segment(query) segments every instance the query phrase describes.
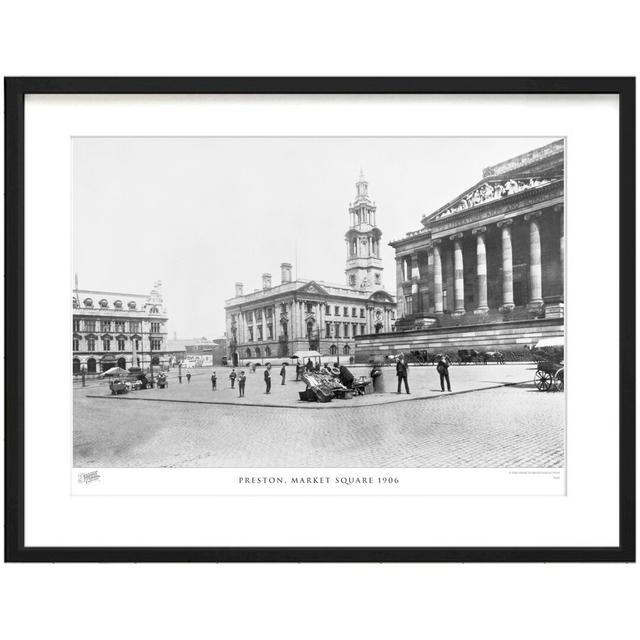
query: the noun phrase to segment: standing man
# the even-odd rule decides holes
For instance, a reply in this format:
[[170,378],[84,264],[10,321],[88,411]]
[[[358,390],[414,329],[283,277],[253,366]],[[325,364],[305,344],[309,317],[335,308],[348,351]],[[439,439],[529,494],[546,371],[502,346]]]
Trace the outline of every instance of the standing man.
[[212,391],[215,391],[217,388],[217,376],[215,370],[212,372],[211,379],[212,387]]
[[410,394],[408,382],[408,365],[405,360],[404,355],[401,355],[397,363],[396,368],[397,375],[398,381],[397,393],[400,394],[402,381],[404,381],[405,390],[407,394]]
[[314,366],[312,362],[311,358],[308,358],[307,365],[306,363],[306,368],[307,372],[311,372],[312,371]]
[[234,389],[235,382],[237,375],[235,371],[235,368],[232,368],[232,370],[229,376],[229,378],[231,382],[231,388]]
[[244,397],[245,391],[246,376],[244,370],[241,370],[239,375],[238,380],[239,397]]
[[189,372],[188,371],[186,375],[187,381],[187,383],[190,384],[191,377],[191,373]]
[[264,374],[264,377],[266,388],[265,394],[270,394],[271,384],[271,375],[270,371],[271,369],[271,364],[267,363]]
[[179,383],[182,384],[182,363],[179,363],[178,366],[178,375]]
[[286,373],[286,367],[285,363],[282,363],[281,369],[280,371],[281,381],[281,385],[285,385]]
[[440,378],[441,392],[445,391],[444,384],[446,379],[447,389],[450,393],[451,389],[450,380],[448,371],[449,367],[449,363],[446,356],[442,355],[439,360],[437,366],[437,370],[439,374]]

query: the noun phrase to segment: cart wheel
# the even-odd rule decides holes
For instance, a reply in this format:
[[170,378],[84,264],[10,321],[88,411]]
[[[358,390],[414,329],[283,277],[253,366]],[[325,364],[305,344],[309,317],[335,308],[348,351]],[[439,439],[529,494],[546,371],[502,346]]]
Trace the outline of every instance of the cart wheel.
[[556,390],[561,392],[564,391],[564,368],[560,368],[556,373],[554,380],[554,386]]
[[551,388],[553,381],[552,375],[546,371],[542,370],[538,370],[534,377],[534,383],[536,387],[539,391],[547,391]]

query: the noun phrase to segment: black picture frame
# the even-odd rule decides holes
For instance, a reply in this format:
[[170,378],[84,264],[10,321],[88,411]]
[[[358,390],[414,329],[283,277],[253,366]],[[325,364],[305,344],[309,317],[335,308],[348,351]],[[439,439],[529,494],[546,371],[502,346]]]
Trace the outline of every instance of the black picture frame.
[[[5,79],[5,505],[5,561],[12,562],[635,562],[635,105],[635,78],[627,77],[330,77],[222,77],[214,78],[170,77],[26,77]],[[615,94],[619,97],[620,279],[620,308],[619,399],[620,414],[619,435],[619,545],[610,547],[186,547],[26,547],[24,536],[25,501],[24,480],[24,292],[24,170],[25,136],[24,106],[26,94],[520,94]]]

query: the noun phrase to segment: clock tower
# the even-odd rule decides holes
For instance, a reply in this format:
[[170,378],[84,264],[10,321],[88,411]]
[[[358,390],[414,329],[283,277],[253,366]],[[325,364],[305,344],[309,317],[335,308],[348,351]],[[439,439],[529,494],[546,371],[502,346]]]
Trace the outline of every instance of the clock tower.
[[345,236],[347,248],[347,256],[345,272],[348,286],[359,289],[370,290],[383,288],[382,279],[383,268],[380,253],[380,242],[382,234],[376,223],[376,207],[368,195],[368,184],[361,170],[359,179],[356,183],[356,197],[354,202],[349,204],[349,228]]

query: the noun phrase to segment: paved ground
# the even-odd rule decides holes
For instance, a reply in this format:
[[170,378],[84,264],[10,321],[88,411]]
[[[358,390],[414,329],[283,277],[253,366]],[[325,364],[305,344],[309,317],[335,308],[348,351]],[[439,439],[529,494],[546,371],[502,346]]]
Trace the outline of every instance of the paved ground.
[[[248,375],[246,400],[239,400],[220,374],[218,392],[211,392],[208,371],[195,371],[190,384],[179,385],[173,378],[168,390],[147,390],[112,399],[104,385],[92,386],[74,391],[74,462],[77,467],[557,467],[564,464],[564,393],[539,393],[532,385],[533,365],[490,365],[451,367],[453,394],[441,393],[434,367],[413,367],[411,373],[412,396],[390,392],[322,405],[297,402],[297,391],[305,386],[289,380],[284,387],[274,383],[272,396],[264,396],[262,374]],[[386,383],[395,382],[392,369],[385,369]],[[273,406],[254,406],[263,399],[274,400]]]

